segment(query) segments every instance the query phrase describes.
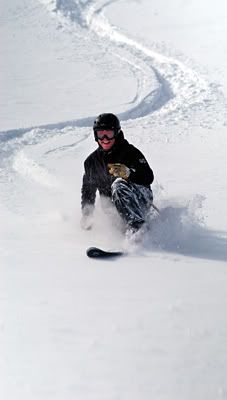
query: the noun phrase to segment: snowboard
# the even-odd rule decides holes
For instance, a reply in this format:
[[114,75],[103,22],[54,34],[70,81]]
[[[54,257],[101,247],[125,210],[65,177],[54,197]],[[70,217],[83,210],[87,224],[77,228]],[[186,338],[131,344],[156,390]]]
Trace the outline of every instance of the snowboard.
[[106,251],[100,248],[95,247],[91,247],[86,250],[86,253],[89,258],[97,258],[101,259],[106,258],[112,258],[122,256],[126,254],[125,252],[121,251]]

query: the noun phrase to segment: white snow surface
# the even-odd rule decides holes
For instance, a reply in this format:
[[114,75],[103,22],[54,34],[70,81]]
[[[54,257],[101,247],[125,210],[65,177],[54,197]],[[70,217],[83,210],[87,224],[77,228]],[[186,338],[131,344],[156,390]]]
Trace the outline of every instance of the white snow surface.
[[[1,0],[0,81],[0,314],[0,398],[4,400],[210,400],[227,399],[227,321],[225,315],[227,304],[227,216],[226,158],[227,34],[227,3],[223,0],[193,0],[189,2],[177,0],[12,0]],[[80,194],[84,160],[96,147],[92,131],[92,121],[101,112],[114,112],[120,117],[126,138],[144,153],[154,171],[154,202],[161,212],[160,218],[154,220],[150,230],[142,235],[138,244],[125,238],[118,228],[118,219],[103,212],[98,195],[93,229],[87,233],[80,229]],[[87,258],[86,248],[94,245],[109,249],[126,249],[128,256],[109,261],[98,261]]]

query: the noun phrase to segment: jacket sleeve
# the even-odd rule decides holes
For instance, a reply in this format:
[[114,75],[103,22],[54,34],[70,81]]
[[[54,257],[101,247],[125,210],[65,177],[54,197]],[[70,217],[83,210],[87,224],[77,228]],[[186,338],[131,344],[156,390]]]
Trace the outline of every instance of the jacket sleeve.
[[94,207],[96,195],[96,191],[97,189],[94,181],[92,177],[92,172],[91,164],[90,166],[86,159],[84,166],[84,172],[81,191],[81,201],[82,211],[83,215],[87,216],[92,214]]
[[129,180],[134,183],[142,185],[148,186],[153,182],[154,178],[154,174],[147,161],[143,154],[139,150],[134,147],[131,154],[131,164],[129,167],[131,172],[130,173]]

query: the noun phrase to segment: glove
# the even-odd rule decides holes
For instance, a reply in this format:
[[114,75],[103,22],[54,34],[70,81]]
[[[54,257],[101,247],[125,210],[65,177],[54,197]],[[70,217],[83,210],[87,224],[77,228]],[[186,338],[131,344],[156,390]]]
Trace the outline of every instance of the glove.
[[89,216],[83,215],[80,222],[80,225],[83,230],[91,230],[92,226],[92,220],[91,216]]
[[130,169],[126,166],[124,164],[116,163],[111,163],[113,164],[108,164],[109,173],[114,176],[116,177],[120,177],[126,180],[127,180],[130,174]]

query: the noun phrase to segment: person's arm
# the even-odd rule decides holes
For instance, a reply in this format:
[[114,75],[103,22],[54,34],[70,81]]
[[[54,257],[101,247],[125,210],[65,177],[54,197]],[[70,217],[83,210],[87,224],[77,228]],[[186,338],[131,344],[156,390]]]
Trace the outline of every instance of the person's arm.
[[134,183],[148,186],[152,183],[154,179],[154,175],[152,170],[149,165],[146,159],[139,149],[133,148],[133,150],[131,154],[131,165],[129,166],[130,170],[130,174],[128,180]]

